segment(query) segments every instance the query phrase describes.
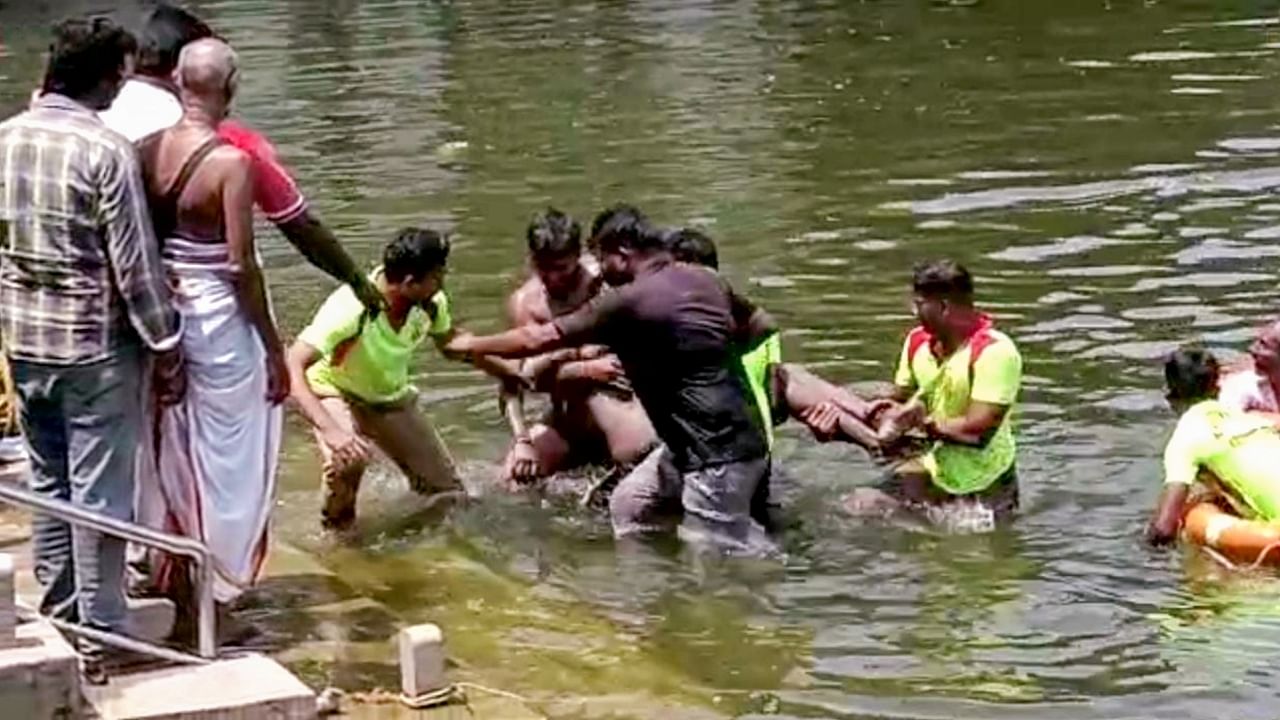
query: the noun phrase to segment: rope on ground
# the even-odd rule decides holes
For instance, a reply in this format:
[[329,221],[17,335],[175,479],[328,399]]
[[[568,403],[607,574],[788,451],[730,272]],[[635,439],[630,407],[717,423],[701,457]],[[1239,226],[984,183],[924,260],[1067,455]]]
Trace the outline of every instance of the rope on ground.
[[509,699],[532,706],[535,704],[528,698],[515,693],[470,682],[459,682],[416,696],[409,696],[403,693],[395,694],[381,690],[364,693],[353,693],[349,696],[358,703],[371,704],[382,704],[398,702],[414,710],[424,709],[452,703],[469,704],[466,691],[469,690]]
[[458,682],[434,691],[411,697],[402,693],[399,699],[403,704],[412,709],[423,709],[451,703],[456,701],[468,705],[468,699],[465,691],[468,689],[529,704],[529,699],[518,694],[473,683],[465,682]]
[[449,704],[455,701],[465,702],[465,694],[455,685],[448,685],[443,688],[416,696],[411,697],[402,693],[400,697],[400,702],[409,708],[417,710]]

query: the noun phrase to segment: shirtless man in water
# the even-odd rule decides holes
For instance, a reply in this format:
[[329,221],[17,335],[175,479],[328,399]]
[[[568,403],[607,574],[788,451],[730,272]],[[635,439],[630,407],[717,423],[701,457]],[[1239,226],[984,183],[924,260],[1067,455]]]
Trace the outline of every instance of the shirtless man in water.
[[[581,464],[602,462],[625,467],[636,463],[657,444],[656,433],[642,407],[631,392],[617,358],[598,345],[561,349],[524,361],[523,371],[539,390],[550,393],[553,408],[547,419],[526,428],[522,390],[505,388],[500,399],[515,439],[505,462],[505,477],[524,484]],[[579,223],[557,210],[550,209],[534,218],[526,232],[532,276],[510,296],[507,311],[512,328],[548,323],[581,307],[605,289],[602,277],[583,260]]]

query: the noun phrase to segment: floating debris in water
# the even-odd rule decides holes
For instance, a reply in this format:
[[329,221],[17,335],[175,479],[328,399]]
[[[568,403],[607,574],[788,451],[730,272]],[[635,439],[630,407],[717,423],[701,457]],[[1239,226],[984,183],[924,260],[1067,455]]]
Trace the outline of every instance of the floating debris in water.
[[898,242],[886,240],[865,240],[853,243],[853,247],[861,250],[872,251],[879,251],[892,249],[898,246]]
[[1184,74],[1172,74],[1171,79],[1177,82],[1239,82],[1259,80],[1265,79],[1262,75],[1239,74],[1208,74],[1186,73]]
[[1221,57],[1219,53],[1189,50],[1173,50],[1169,51],[1152,51],[1139,53],[1129,56],[1129,60],[1135,62],[1175,62],[1192,60],[1209,59]]

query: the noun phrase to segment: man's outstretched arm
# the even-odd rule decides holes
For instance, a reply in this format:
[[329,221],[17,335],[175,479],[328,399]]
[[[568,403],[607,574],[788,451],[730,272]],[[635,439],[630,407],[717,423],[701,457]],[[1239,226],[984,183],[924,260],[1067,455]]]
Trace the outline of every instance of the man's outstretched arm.
[[348,253],[330,229],[308,209],[276,225],[286,238],[308,262],[332,277],[352,287],[362,304],[374,312],[380,310],[384,302],[383,295]]
[[447,342],[447,352],[457,353],[465,357],[473,357],[493,356],[505,358],[521,358],[539,354],[561,346],[563,339],[556,325],[551,322],[532,325],[527,325],[500,333],[486,336],[470,335],[459,333]]

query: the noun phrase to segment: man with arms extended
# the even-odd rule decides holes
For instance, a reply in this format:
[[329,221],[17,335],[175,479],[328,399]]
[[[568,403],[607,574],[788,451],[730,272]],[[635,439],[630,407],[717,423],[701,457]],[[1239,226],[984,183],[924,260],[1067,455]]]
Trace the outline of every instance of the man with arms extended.
[[[8,239],[0,252],[0,329],[12,370],[31,458],[33,491],[118,520],[132,519],[135,450],[142,424],[143,357],[147,350],[157,354],[158,375],[171,383],[159,389],[172,402],[181,391],[180,320],[167,291],[135,150],[123,137],[103,125],[94,112],[108,106],[119,88],[133,39],[108,21],[64,21],[55,31],[43,94],[29,111],[0,124],[0,228]],[[122,632],[125,617],[124,580],[125,541],[38,514],[33,522],[35,573],[44,590],[41,612],[103,630]],[[106,681],[103,648],[93,642],[81,642],[86,680],[99,684]]]
[[1147,537],[1152,544],[1166,544],[1176,538],[1193,484],[1199,482],[1232,507],[1239,517],[1273,522],[1280,521],[1280,432],[1265,416],[1231,409],[1216,397],[1219,381],[1219,366],[1213,355],[1204,349],[1188,348],[1173,353],[1165,363],[1167,398],[1172,408],[1182,414],[1164,453],[1165,482],[1157,507],[1148,526]]
[[[733,327],[729,289],[712,271],[674,261],[660,233],[636,210],[629,208],[613,213],[592,239],[601,256],[604,277],[617,291],[599,296],[587,305],[552,322],[520,327],[496,336],[462,338],[457,349],[472,353],[524,357],[583,343],[601,343],[615,352],[680,476],[679,502],[684,514],[682,529],[691,539],[706,540],[731,551],[751,551],[764,531],[750,517],[752,496],[769,473],[769,456],[763,432],[754,420],[743,383],[731,369]],[[678,489],[669,485],[661,489],[673,501]]]
[[[340,281],[349,284],[368,308],[376,309],[381,296],[329,229],[319,220],[278,158],[275,149],[261,134],[232,120],[223,120],[216,129],[220,138],[249,155],[253,168],[252,198],[261,211],[313,265]],[[174,76],[180,52],[186,44],[215,36],[207,24],[183,9],[163,4],[152,11],[142,28],[134,75],[125,82],[118,97],[101,116],[107,125],[135,143],[172,126],[182,117],[183,112]]]
[[[288,397],[289,383],[282,344],[273,320],[253,236],[251,162],[250,156],[222,141],[215,131],[234,97],[239,77],[235,52],[221,40],[206,38],[186,45],[181,52],[177,75],[185,114],[177,124],[142,141],[139,146],[155,230],[162,240],[163,258],[186,329],[182,343],[189,381],[185,400],[154,415],[156,444],[139,462],[139,487],[161,488],[166,530],[202,541],[211,550],[215,563],[214,593],[222,611],[256,581],[267,552],[267,529],[274,502],[275,474],[282,427],[281,402]],[[171,586],[166,572],[158,572],[161,587]]]
[[917,265],[913,275],[914,309],[920,324],[907,335],[895,377],[895,400],[909,407],[895,422],[901,430],[919,429],[928,437],[931,447],[924,455],[896,466],[890,483],[884,489],[860,488],[844,501],[847,509],[855,513],[882,513],[900,509],[923,510],[930,519],[952,521],[953,515],[946,514],[966,506],[977,512],[965,525],[967,529],[982,529],[1010,515],[1017,508],[1016,447],[1010,414],[1019,393],[1023,361],[1013,341],[994,327],[993,319],[974,307],[974,285],[970,273],[956,262],[944,260]]
[[[327,530],[346,531],[355,524],[357,494],[370,458],[371,445],[376,445],[404,472],[412,489],[426,496],[444,495],[463,490],[452,459],[431,423],[417,408],[417,393],[409,378],[415,351],[429,339],[446,357],[462,358],[457,345],[463,335],[454,327],[444,283],[450,246],[445,236],[428,229],[406,228],[384,249],[383,264],[369,276],[384,298],[386,310],[372,316],[348,286],[337,289],[329,296],[288,352],[288,364],[296,406],[312,426],[323,459],[324,493],[321,522]],[[480,357],[473,364],[500,379],[515,379],[514,371],[506,362]]]
[[[656,434],[643,409],[626,384],[617,357],[598,346],[561,349],[524,362],[524,371],[534,379],[535,388],[550,393],[552,409],[547,420],[526,429],[523,413],[524,392],[520,386],[504,386],[502,402],[515,439],[504,466],[507,478],[526,483],[578,464],[606,461],[623,467],[636,463],[657,444]],[[512,328],[547,323],[586,304],[603,290],[603,279],[583,261],[579,223],[553,208],[535,217],[526,231],[529,256],[534,274],[511,295],[508,304],[508,317]]]

